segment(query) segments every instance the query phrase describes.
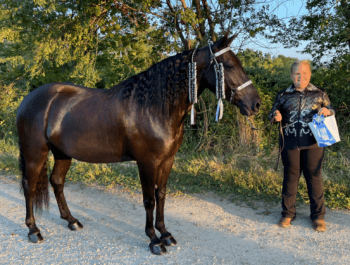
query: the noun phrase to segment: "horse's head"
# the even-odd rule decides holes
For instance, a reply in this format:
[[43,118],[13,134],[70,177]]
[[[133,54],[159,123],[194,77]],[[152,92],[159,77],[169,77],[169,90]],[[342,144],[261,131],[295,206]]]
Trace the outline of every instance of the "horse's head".
[[254,86],[253,86],[244,70],[240,61],[236,55],[228,48],[235,36],[228,38],[226,33],[224,37],[212,44],[198,50],[197,54],[195,56],[198,67],[198,72],[200,87],[199,89],[209,88],[214,94],[216,91],[216,75],[214,67],[215,64],[214,57],[218,64],[222,63],[224,68],[224,79],[225,99],[239,107],[241,114],[248,116],[253,115],[257,113],[261,104],[261,100]]

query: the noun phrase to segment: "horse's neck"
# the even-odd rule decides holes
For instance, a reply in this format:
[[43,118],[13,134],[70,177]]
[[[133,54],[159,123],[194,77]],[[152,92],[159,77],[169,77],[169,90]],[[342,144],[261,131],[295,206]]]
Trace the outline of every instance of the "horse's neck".
[[[151,111],[149,113],[160,119],[170,120],[175,123],[181,126],[190,108],[188,90],[189,92],[188,83],[189,76],[188,69],[188,64],[190,61],[191,50],[186,52],[170,57],[151,67],[147,70],[122,82],[110,90],[114,90],[119,99],[127,101],[130,100],[130,104],[136,104],[132,107],[139,108],[147,108]],[[202,93],[204,89],[199,89],[198,96]],[[200,86],[199,81],[197,86]]]

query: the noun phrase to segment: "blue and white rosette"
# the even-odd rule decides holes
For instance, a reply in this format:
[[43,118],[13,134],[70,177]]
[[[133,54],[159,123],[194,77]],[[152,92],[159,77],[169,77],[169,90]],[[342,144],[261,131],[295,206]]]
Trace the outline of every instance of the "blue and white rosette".
[[314,124],[319,125],[323,124],[324,123],[324,119],[325,119],[323,114],[321,115],[316,114],[313,116],[313,120]]
[[324,123],[325,117],[322,115],[315,114],[313,117],[313,122],[317,133],[316,134],[314,133],[315,139],[316,137],[317,142],[320,147],[324,147],[329,146],[335,143],[336,141],[335,139]]

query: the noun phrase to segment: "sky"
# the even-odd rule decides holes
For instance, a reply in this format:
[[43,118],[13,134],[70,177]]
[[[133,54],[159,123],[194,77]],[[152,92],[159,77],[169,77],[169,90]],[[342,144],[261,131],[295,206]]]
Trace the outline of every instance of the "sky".
[[[255,50],[259,50],[264,53],[268,53],[275,57],[279,55],[283,55],[287,57],[291,57],[296,58],[300,60],[310,60],[312,59],[311,55],[299,53],[307,44],[307,42],[304,42],[297,48],[284,49],[282,45],[275,44],[271,44],[266,40],[260,40],[261,44],[270,48],[264,48],[257,44],[253,43],[248,44],[245,48],[249,48]],[[307,12],[305,5],[306,0],[263,0],[264,2],[268,2],[272,6],[280,4],[274,12],[279,18],[291,17],[306,14]]]

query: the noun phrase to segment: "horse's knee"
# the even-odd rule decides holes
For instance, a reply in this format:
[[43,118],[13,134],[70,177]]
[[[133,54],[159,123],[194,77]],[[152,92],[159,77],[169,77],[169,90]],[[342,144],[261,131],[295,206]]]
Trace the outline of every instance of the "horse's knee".
[[56,193],[60,191],[63,191],[64,183],[61,178],[58,178],[53,175],[50,178],[50,183],[54,189],[55,194]]
[[155,190],[155,195],[158,201],[160,200],[164,200],[166,195],[166,189],[164,188],[159,188]]
[[60,177],[56,176],[55,172],[53,172],[50,177],[50,183],[52,184],[59,185],[63,185],[64,183],[64,179],[63,179]]
[[36,190],[36,185],[37,187],[36,183],[29,183],[29,181],[25,178],[23,178],[22,181],[22,185],[23,191],[25,196],[29,198],[33,198],[35,196]]
[[143,201],[145,209],[148,210],[153,210],[155,206],[155,200],[153,199],[144,199]]

